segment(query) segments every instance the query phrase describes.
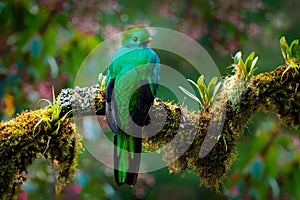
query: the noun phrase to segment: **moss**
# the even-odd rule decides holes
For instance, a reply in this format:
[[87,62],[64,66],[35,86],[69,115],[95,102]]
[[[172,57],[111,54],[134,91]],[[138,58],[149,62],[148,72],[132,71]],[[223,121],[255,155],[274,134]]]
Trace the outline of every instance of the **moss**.
[[[200,178],[200,183],[208,187],[219,191],[219,185],[223,180],[232,163],[235,159],[236,148],[239,137],[238,133],[225,123],[225,126],[219,137],[210,138],[217,141],[216,143],[210,152],[204,157],[200,159],[199,154],[203,142],[206,137],[210,121],[212,117],[212,113],[214,113],[214,120],[219,121],[222,117],[222,112],[226,107],[224,109],[224,100],[215,105],[211,111],[209,112],[202,110],[197,113],[190,112],[185,108],[181,108],[177,105],[174,105],[156,100],[156,108],[162,107],[166,110],[167,116],[165,124],[162,130],[157,135],[143,139],[143,145],[149,150],[157,150],[161,148],[164,154],[163,159],[167,162],[170,173],[176,173],[183,174],[184,171],[188,171],[196,173]],[[156,113],[161,113],[161,110],[155,110]]]
[[291,68],[285,72],[285,70],[289,67],[286,65],[279,67],[272,72],[268,72],[260,74],[253,78],[250,85],[247,93],[242,100],[244,103],[243,107],[249,107],[249,98],[251,101],[251,108],[254,105],[258,108],[262,110],[267,111],[273,110],[278,116],[281,120],[284,125],[293,128],[298,129],[300,122],[300,94],[298,89],[300,82],[300,76],[295,74],[294,70]]
[[[200,178],[200,184],[218,191],[221,184],[236,157],[236,152],[237,143],[253,113],[257,110],[272,111],[276,112],[283,124],[291,128],[298,128],[300,121],[300,95],[299,91],[300,79],[295,70],[284,65],[271,72],[267,72],[252,77],[246,82],[241,82],[236,74],[234,78],[228,77],[225,81],[225,89],[220,93],[219,100],[211,108],[195,113],[170,102],[163,102],[159,99],[155,99],[154,105],[151,109],[151,126],[145,128],[145,135],[158,131],[156,135],[151,134],[142,140],[145,151],[156,151],[163,154],[163,158],[169,166],[170,173],[177,173],[181,174],[185,171],[195,172]],[[64,184],[72,180],[77,163],[77,155],[82,148],[81,139],[77,133],[71,120],[65,117],[72,109],[80,115],[105,114],[105,102],[103,90],[97,85],[90,88],[63,89],[58,98],[58,105],[34,111],[25,111],[20,115],[9,121],[0,123],[0,190],[2,199],[14,199],[21,185],[26,179],[27,167],[41,154],[59,166],[59,171],[57,175],[58,192]],[[224,126],[216,127],[221,129],[217,134],[207,135],[210,124],[218,124],[224,119]],[[215,144],[212,149],[204,144],[205,138]],[[209,154],[199,157],[199,153],[202,148]],[[151,127],[161,127],[161,130],[151,130]],[[78,103],[74,95],[79,98]],[[237,85],[238,89],[234,89]]]
[[[275,111],[278,115],[284,125],[293,128],[298,128],[300,120],[300,106],[299,102],[300,95],[298,91],[299,83],[299,76],[295,75],[292,69],[288,70],[283,77],[282,75],[288,66],[280,66],[275,71],[263,73],[252,77],[249,82],[241,82],[236,75],[225,80],[227,86],[221,93],[219,99],[222,99],[214,105],[209,111],[201,110],[197,113],[193,113],[184,108],[174,105],[156,100],[154,111],[158,117],[152,121],[159,121],[164,113],[162,110],[166,110],[167,116],[165,125],[159,133],[154,136],[144,139],[143,144],[148,151],[162,149],[164,154],[163,158],[168,164],[170,173],[176,173],[183,174],[184,171],[191,171],[197,174],[200,178],[200,184],[218,191],[220,185],[224,179],[231,165],[236,158],[237,150],[236,151],[237,143],[243,133],[243,129],[247,124],[256,110],[261,109],[265,111]],[[214,135],[210,140],[217,142],[205,157],[199,158],[200,149],[204,146],[203,142],[206,136],[211,120],[219,121],[226,115],[223,127],[220,135]],[[190,145],[186,152],[182,150],[183,143]],[[232,87],[232,91],[227,89]],[[225,115],[221,114],[225,110]],[[183,129],[179,128],[182,125]]]
[[27,167],[31,165],[36,158],[42,155],[54,163],[60,168],[57,176],[58,189],[67,182],[71,181],[74,175],[74,171],[77,164],[77,157],[79,152],[82,148],[81,139],[76,132],[75,127],[71,120],[67,119],[60,121],[61,117],[55,120],[52,120],[52,108],[48,107],[48,108],[31,111],[25,111],[15,118],[7,122],[1,122],[0,125],[0,179],[0,199],[16,199],[18,193],[23,182],[26,181]]

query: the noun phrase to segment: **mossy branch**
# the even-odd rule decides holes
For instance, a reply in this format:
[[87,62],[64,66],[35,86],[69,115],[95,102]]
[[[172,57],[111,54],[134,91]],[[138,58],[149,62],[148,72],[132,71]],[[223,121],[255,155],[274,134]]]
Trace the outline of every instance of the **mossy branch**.
[[83,149],[80,135],[76,134],[75,127],[71,119],[67,118],[68,115],[62,115],[54,118],[54,112],[56,106],[48,106],[47,108],[35,110],[36,111],[25,111],[9,121],[0,123],[0,199],[16,199],[22,183],[26,181],[27,170],[28,166],[32,164],[35,159],[42,155],[52,163],[54,167],[60,167],[57,176],[57,192],[59,192],[63,186],[71,181],[74,177],[75,170],[77,165],[78,156],[79,152]]
[[[154,105],[151,109],[152,114],[152,123],[161,123],[162,118],[166,119],[162,129],[156,135],[143,139],[143,145],[147,151],[162,149],[164,154],[163,158],[168,164],[170,172],[181,173],[185,171],[192,171],[199,175],[201,184],[218,190],[220,185],[236,156],[237,143],[247,123],[256,110],[275,111],[284,125],[297,129],[300,123],[300,93],[298,89],[300,81],[300,76],[291,68],[287,64],[279,67],[272,72],[268,72],[253,76],[246,82],[240,82],[240,73],[225,78],[223,90],[219,93],[219,101],[215,102],[213,106],[208,109],[202,109],[197,114],[175,104],[155,99]],[[27,167],[41,154],[59,166],[58,183],[62,185],[72,180],[77,162],[78,153],[82,149],[81,140],[70,118],[74,114],[82,116],[87,115],[105,115],[105,102],[103,89],[99,84],[91,87],[68,89],[63,89],[57,98],[55,105],[33,111],[26,111],[9,121],[0,123],[0,193],[1,199],[15,199],[20,186],[26,179]],[[212,149],[204,144],[210,124],[217,124],[224,119],[224,124],[221,128],[220,133],[209,135],[210,143],[216,143]],[[60,106],[60,112],[57,118],[53,119],[54,106]],[[182,142],[189,145],[188,151],[182,151]],[[181,155],[177,160],[172,159],[179,154]],[[200,155],[201,150],[209,154]],[[171,145],[164,145],[169,143],[173,141]]]

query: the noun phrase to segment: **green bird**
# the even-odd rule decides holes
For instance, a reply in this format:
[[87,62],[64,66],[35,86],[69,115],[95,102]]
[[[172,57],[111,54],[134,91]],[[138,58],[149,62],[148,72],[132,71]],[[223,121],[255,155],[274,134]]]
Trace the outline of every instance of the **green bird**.
[[121,46],[113,56],[108,68],[106,80],[106,88],[105,92],[106,102],[106,117],[109,125],[114,134],[114,172],[117,185],[127,184],[131,186],[135,185],[139,170],[142,147],[142,128],[150,123],[150,119],[148,113],[158,89],[158,84],[160,77],[159,73],[160,69],[160,61],[158,56],[148,45],[153,41],[150,37],[148,31],[142,28],[132,28],[125,31],[122,35]]

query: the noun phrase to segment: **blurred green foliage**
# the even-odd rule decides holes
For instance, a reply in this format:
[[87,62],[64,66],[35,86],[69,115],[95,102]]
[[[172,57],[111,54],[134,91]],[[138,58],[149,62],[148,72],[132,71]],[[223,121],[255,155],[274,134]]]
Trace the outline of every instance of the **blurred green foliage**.
[[[239,49],[247,54],[254,50],[260,58],[257,73],[271,70],[284,62],[280,54],[279,39],[283,33],[290,40],[299,38],[299,1],[260,0],[224,1],[219,0],[207,1],[188,0],[184,1],[158,0],[148,1],[106,0],[102,1],[90,0],[85,1],[77,0],[13,0],[0,2],[0,88],[1,108],[0,119],[7,120],[23,110],[37,107],[37,101],[42,98],[51,99],[51,87],[54,86],[56,92],[66,87],[72,87],[77,70],[90,51],[102,41],[123,29],[129,24],[170,28],[183,32],[201,43],[214,59],[223,75],[229,74],[228,67],[231,63],[231,58]],[[300,153],[300,140],[291,131],[280,127],[275,119],[260,113],[254,116],[253,122],[246,131],[247,135],[242,138],[239,148],[239,155],[224,186],[222,194],[215,194],[204,188],[198,187],[199,182],[194,174],[186,174],[185,180],[177,175],[169,175],[166,169],[141,175],[136,188],[117,187],[114,183],[111,170],[100,164],[85,151],[81,157],[79,170],[73,184],[65,188],[62,195],[54,197],[54,176],[51,168],[42,158],[33,164],[29,172],[30,179],[24,186],[20,199],[147,199],[265,199],[300,199]],[[188,74],[190,79],[196,80],[199,75],[194,72],[183,59],[159,51],[162,62]]]

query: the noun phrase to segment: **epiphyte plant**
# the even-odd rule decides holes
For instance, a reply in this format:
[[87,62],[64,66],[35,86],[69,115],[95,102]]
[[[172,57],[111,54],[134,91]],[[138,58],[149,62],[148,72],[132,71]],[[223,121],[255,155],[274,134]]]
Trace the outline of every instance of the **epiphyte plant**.
[[213,77],[210,81],[208,85],[205,83],[204,79],[204,75],[201,75],[198,79],[196,84],[193,80],[189,79],[187,79],[190,83],[196,87],[199,93],[200,98],[199,98],[190,92],[186,89],[181,86],[178,87],[187,95],[198,102],[202,109],[207,110],[212,104],[216,98],[217,96],[217,94],[221,87],[221,82],[218,82],[218,77]]
[[233,58],[234,62],[232,65],[236,71],[237,74],[240,78],[241,76],[246,80],[244,81],[248,81],[253,74],[256,69],[255,65],[256,65],[258,59],[257,55],[255,58],[255,52],[251,52],[244,62],[242,58],[242,52],[240,51],[238,52],[237,52]]
[[284,36],[280,38],[280,44],[281,52],[285,61],[285,62],[288,66],[284,72],[283,71],[282,77],[290,68],[294,69],[296,75],[299,75],[299,60],[300,54],[299,41],[298,39],[294,40],[293,41],[290,45],[290,46],[288,45],[286,40]]

